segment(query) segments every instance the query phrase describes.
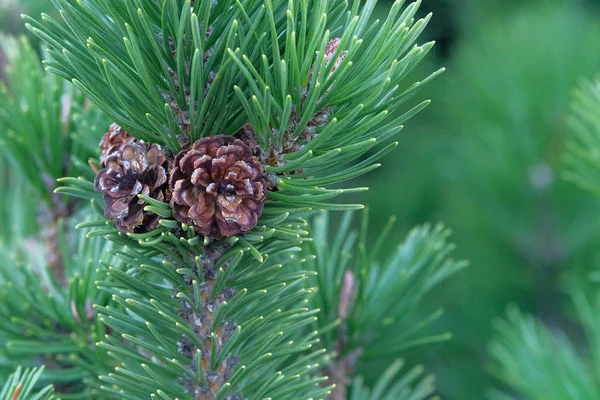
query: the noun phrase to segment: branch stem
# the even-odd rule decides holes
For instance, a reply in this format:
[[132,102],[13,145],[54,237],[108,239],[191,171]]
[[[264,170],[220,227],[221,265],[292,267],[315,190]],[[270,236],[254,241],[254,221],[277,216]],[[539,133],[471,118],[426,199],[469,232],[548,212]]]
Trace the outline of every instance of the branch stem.
[[203,247],[203,253],[201,257],[203,282],[199,283],[195,281],[189,282],[189,296],[193,299],[194,286],[199,285],[201,304],[197,304],[193,307],[184,301],[180,310],[180,315],[195,334],[203,348],[198,348],[188,339],[183,337],[180,343],[180,353],[189,358],[193,369],[197,365],[201,366],[202,371],[195,371],[201,384],[184,376],[186,391],[191,394],[195,400],[214,400],[218,391],[229,379],[233,372],[233,367],[238,363],[234,356],[227,355],[214,369],[211,360],[211,353],[220,352],[236,326],[235,322],[227,320],[213,330],[214,320],[216,312],[223,302],[232,297],[235,293],[230,289],[224,289],[213,301],[212,296],[216,277],[215,262],[229,249],[230,245],[210,245]]

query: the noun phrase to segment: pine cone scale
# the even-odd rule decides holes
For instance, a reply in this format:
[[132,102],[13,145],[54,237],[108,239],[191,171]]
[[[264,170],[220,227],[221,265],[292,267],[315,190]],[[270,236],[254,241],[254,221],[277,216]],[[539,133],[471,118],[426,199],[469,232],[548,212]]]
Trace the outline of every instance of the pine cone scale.
[[109,127],[109,131],[102,137],[100,144],[101,151],[100,160],[100,164],[102,167],[106,166],[105,159],[110,155],[122,149],[125,144],[132,142],[135,140],[129,133],[116,124],[114,123]]
[[214,196],[206,193],[201,193],[197,201],[189,210],[188,215],[196,222],[195,227],[198,232],[204,235],[210,235],[213,230],[215,212],[214,199],[213,201]]

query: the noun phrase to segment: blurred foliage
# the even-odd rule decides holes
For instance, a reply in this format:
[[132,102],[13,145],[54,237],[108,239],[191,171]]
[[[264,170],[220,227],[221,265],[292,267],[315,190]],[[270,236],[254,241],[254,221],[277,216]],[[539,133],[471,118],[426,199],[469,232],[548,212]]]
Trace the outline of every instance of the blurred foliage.
[[[52,195],[57,179],[67,175],[94,177],[86,161],[97,154],[96,146],[109,123],[105,116],[95,107],[70,83],[55,75],[47,73],[42,67],[40,59],[26,38],[18,38],[0,36],[0,46],[9,62],[4,71],[4,82],[0,82],[0,124],[2,128],[0,136],[0,153],[13,162],[46,202],[58,201]],[[31,150],[38,146],[45,151]]]
[[[407,349],[447,340],[451,335],[447,332],[432,333],[428,327],[443,314],[440,308],[429,314],[423,314],[420,306],[426,298],[435,298],[438,286],[467,266],[467,261],[453,259],[455,245],[449,241],[450,232],[441,225],[415,227],[402,241],[398,240],[391,246],[382,247],[388,232],[392,229],[396,218],[390,218],[388,225],[380,232],[371,232],[368,228],[368,212],[364,212],[360,230],[350,230],[353,213],[347,212],[334,231],[326,212],[312,219],[312,235],[315,240],[307,245],[304,254],[310,269],[319,272],[316,276],[307,278],[308,288],[315,287],[321,288],[311,300],[311,305],[319,311],[319,320],[314,330],[326,330],[318,324],[332,325],[337,318],[342,318],[342,330],[328,332],[321,340],[327,348],[334,348],[335,343],[343,343],[343,354],[349,354],[359,350],[365,354],[358,359],[377,359],[383,355],[396,356]],[[371,247],[366,244],[367,237],[378,237]],[[311,255],[317,255],[314,260],[309,259]],[[327,239],[334,233],[334,239]]]
[[[14,394],[20,383],[22,388],[19,399],[47,399],[52,388],[43,389],[38,397],[31,392],[33,381],[40,377],[41,383],[55,382],[57,393],[69,393],[65,398],[98,398],[94,391],[99,385],[93,377],[113,367],[104,350],[88,345],[102,339],[106,332],[103,325],[96,319],[92,304],[105,305],[110,302],[110,296],[100,292],[93,282],[106,279],[98,261],[107,250],[104,241],[85,239],[86,230],[75,231],[74,223],[85,221],[90,209],[80,209],[81,204],[67,203],[52,193],[56,179],[67,173],[78,175],[92,174],[86,161],[97,153],[96,146],[109,121],[70,84],[44,71],[39,58],[27,39],[0,35],[0,46],[9,61],[0,88],[0,181],[4,189],[0,193],[0,261],[0,386]],[[33,368],[45,364],[46,370],[20,372],[18,367]],[[16,370],[15,375],[7,381],[8,374]]]
[[55,400],[54,394],[54,390],[52,386],[47,386],[36,393],[34,391],[36,385],[43,371],[43,367],[38,369],[28,369],[24,371],[19,367],[8,379],[0,392],[0,399],[21,400]]
[[[488,348],[493,361],[490,370],[513,389],[532,400],[596,399],[600,397],[600,297],[597,284],[599,274],[596,270],[593,274],[586,274],[585,278],[591,277],[595,284],[592,290],[586,290],[587,282],[576,275],[569,277],[569,288],[575,307],[573,326],[554,326],[547,321],[524,315],[514,307],[510,307],[506,320],[495,321],[496,336]],[[586,79],[575,90],[570,114],[567,120],[571,130],[565,156],[566,171],[564,177],[600,198],[600,80],[591,81]],[[493,392],[494,398],[504,399],[502,392]]]
[[[450,232],[441,225],[416,227],[404,238],[397,238],[388,246],[383,246],[395,223],[395,217],[390,218],[385,228],[378,232],[369,229],[369,213],[368,209],[362,213],[360,229],[352,230],[353,213],[348,212],[334,225],[326,212],[312,217],[311,226],[313,240],[306,245],[298,268],[307,268],[318,273],[305,281],[307,288],[319,288],[310,299],[311,308],[319,310],[318,319],[313,325],[315,331],[324,332],[320,341],[325,348],[335,348],[338,354],[333,372],[343,370],[349,363],[362,372],[369,371],[372,364],[385,367],[382,360],[389,360],[389,367],[368,384],[372,391],[365,387],[362,376],[356,377],[350,390],[350,398],[360,400],[419,400],[427,398],[435,391],[434,376],[424,375],[424,366],[417,366],[398,376],[404,362],[394,358],[411,348],[436,345],[443,341],[446,345],[453,335],[442,327],[437,331],[430,329],[443,314],[443,308],[423,312],[422,305],[427,299],[435,299],[440,285],[467,266],[468,262],[453,259],[454,245],[449,240]],[[331,329],[336,320],[340,320],[337,329]],[[376,240],[371,245],[367,245],[368,238]]]
[[[363,200],[373,206],[373,223],[382,228],[390,212],[398,215],[400,228],[389,236],[402,235],[411,225],[440,219],[454,229],[459,256],[471,260],[472,268],[447,285],[441,299],[448,313],[440,324],[456,333],[454,341],[448,346],[434,346],[410,352],[408,357],[422,362],[427,355],[436,366],[441,395],[446,398],[467,399],[481,398],[486,389],[497,384],[483,367],[487,362],[486,346],[492,334],[492,319],[503,314],[507,303],[517,303],[524,309],[533,311],[551,324],[564,323],[568,303],[561,290],[563,273],[589,263],[599,242],[597,218],[592,217],[600,211],[596,201],[560,177],[568,127],[565,121],[572,88],[581,77],[590,77],[600,70],[600,52],[594,51],[600,28],[596,5],[585,1],[450,1],[424,0],[424,8],[435,11],[431,26],[450,26],[440,36],[445,49],[437,52],[449,70],[427,89],[427,95],[434,100],[433,104],[408,125],[399,137],[399,148],[384,161],[377,180],[365,182],[371,189]],[[376,364],[367,378],[374,379],[384,366]],[[428,68],[424,67],[415,74],[425,75]]]
[[569,144],[565,158],[567,169],[564,177],[600,198],[600,165],[598,161],[600,157],[600,78],[593,81],[586,80],[574,91],[574,98],[571,115],[569,117],[568,122],[573,131],[573,140]]
[[15,246],[20,240],[38,231],[37,230],[36,212],[29,212],[29,210],[38,210],[40,201],[35,195],[35,191],[27,185],[23,184],[24,178],[15,168],[13,163],[0,156],[0,182],[3,187],[9,187],[12,189],[0,191],[0,226],[6,227],[0,231],[0,243],[7,247]]
[[38,15],[44,12],[49,13],[53,8],[50,1],[46,0],[0,0],[0,31],[4,33],[9,33],[13,34],[22,33],[27,33],[20,15],[25,13],[29,15]]
[[421,400],[430,399],[430,395],[435,392],[434,377],[430,375],[423,375],[423,366],[417,366],[406,372],[401,370],[404,366],[404,360],[398,359],[382,373],[372,390],[370,390],[364,386],[362,377],[357,377],[353,382],[350,400]]
[[[44,13],[52,14],[53,8],[49,0],[0,0],[0,35],[14,35],[21,34],[26,35],[28,34],[20,14],[37,15]],[[3,49],[0,48],[0,81],[3,77],[5,66],[9,61],[5,54]],[[39,40],[32,35],[28,35],[30,40],[34,43],[34,48],[38,49]]]
[[[581,351],[577,342],[573,342],[563,330],[549,328],[541,321],[525,315],[513,307],[509,308],[506,319],[495,321],[497,337],[490,345],[489,350],[495,364],[489,370],[529,400],[561,400],[565,399],[592,400],[600,398],[600,383],[598,376],[600,369],[600,320],[598,312],[600,308],[600,294],[591,300],[575,289],[573,295],[578,315],[583,325],[589,350]],[[494,390],[489,397],[494,400],[502,400],[510,398],[502,392]]]

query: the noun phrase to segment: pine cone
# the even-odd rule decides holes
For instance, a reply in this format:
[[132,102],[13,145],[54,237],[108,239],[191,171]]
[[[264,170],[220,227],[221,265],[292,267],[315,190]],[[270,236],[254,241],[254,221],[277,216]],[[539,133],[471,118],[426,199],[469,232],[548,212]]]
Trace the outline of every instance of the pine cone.
[[174,217],[180,222],[190,224],[199,233],[215,239],[219,239],[250,231],[257,223],[258,218],[262,214],[263,204],[267,195],[267,186],[263,176],[263,167],[247,145],[240,140],[229,136],[222,135],[200,139],[188,149],[181,151],[175,158],[169,181],[172,192],[171,205]]
[[131,141],[123,144],[121,148],[106,156],[106,167],[97,174],[95,180],[95,191],[102,192],[105,203],[105,216],[110,219],[116,220],[116,226],[121,232],[128,233],[133,232],[140,233],[149,232],[157,227],[160,217],[153,213],[144,211],[146,203],[138,197],[138,193],[162,201],[167,200],[167,176],[168,164],[166,155],[161,146],[155,144],[149,145],[141,141]]
[[[339,46],[340,42],[340,38],[336,38],[327,43],[326,47],[324,54],[326,61],[326,65],[329,65],[332,61],[333,57]],[[334,73],[339,67],[346,56],[348,51],[342,51],[338,57],[334,62],[330,75]]]
[[[341,42],[340,38],[335,38],[328,42],[324,51],[325,65],[328,66],[333,62],[332,70],[329,74],[325,80],[319,76],[321,78],[321,82],[325,83],[326,79],[329,78],[340,66],[343,61],[347,55],[347,51],[341,51],[339,55],[334,61],[333,58]],[[316,65],[313,65],[309,73],[309,77],[307,87],[303,88],[302,95],[302,101],[304,102],[312,81],[312,76],[314,72]]]
[[123,150],[124,145],[131,142],[136,140],[126,131],[119,126],[115,123],[110,125],[109,130],[106,134],[104,134],[99,145],[101,149],[100,162],[101,167],[106,167],[105,161],[108,156],[116,151]]

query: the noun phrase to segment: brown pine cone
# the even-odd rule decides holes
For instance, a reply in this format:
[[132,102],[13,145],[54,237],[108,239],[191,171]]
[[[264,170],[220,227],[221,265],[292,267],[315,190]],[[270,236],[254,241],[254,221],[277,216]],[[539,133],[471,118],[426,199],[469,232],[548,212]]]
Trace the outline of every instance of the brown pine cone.
[[[340,38],[335,38],[328,42],[325,49],[324,54],[325,62],[325,66],[329,66],[333,62],[332,70],[327,77],[328,78],[338,69],[343,61],[347,55],[347,51],[343,50],[335,60],[332,60],[341,42]],[[312,82],[312,76],[314,72],[316,65],[313,65],[311,68],[307,86],[303,91],[303,102],[305,99],[305,97],[311,82]],[[326,79],[320,78],[322,83],[325,83]]]
[[262,213],[263,205],[267,195],[267,186],[263,176],[263,167],[247,145],[240,140],[226,135],[202,138],[194,143],[190,149],[182,150],[175,158],[169,182],[172,192],[171,205],[175,219],[193,226],[197,232],[215,239],[219,239],[250,231],[257,223],[258,218]]
[[122,149],[117,150],[106,156],[105,162],[106,167],[97,174],[95,180],[95,191],[102,192],[105,203],[105,217],[116,221],[116,226],[121,232],[128,233],[133,232],[140,233],[149,232],[157,227],[160,217],[153,213],[144,211],[146,203],[138,197],[138,193],[162,201],[167,201],[167,176],[168,164],[166,155],[161,146],[155,144],[149,145],[140,140],[123,144]]
[[[340,42],[340,38],[335,38],[329,42],[326,46],[325,53],[324,51],[326,61],[326,65],[329,65],[332,61],[333,57],[339,46]],[[333,74],[339,67],[346,56],[348,51],[342,51],[338,57],[335,61],[330,74]]]
[[105,161],[108,156],[113,153],[117,151],[122,150],[124,145],[131,142],[136,140],[126,131],[119,126],[115,123],[110,125],[109,130],[106,134],[104,134],[99,145],[101,149],[100,162],[101,167],[106,167]]

